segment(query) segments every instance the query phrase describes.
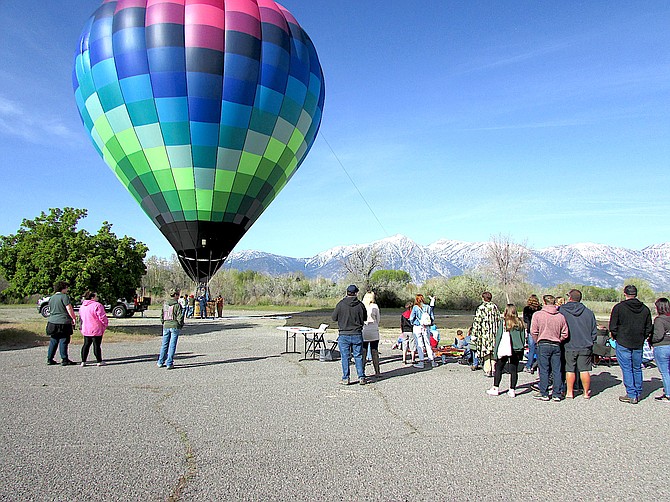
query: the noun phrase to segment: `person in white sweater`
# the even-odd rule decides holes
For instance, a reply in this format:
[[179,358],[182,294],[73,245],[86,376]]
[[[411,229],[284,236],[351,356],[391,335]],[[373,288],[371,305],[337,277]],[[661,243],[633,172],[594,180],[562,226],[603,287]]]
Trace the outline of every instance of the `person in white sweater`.
[[375,372],[375,377],[380,376],[379,352],[378,352],[380,336],[379,332],[380,312],[378,305],[375,302],[375,296],[373,292],[369,292],[364,295],[362,302],[365,306],[367,311],[367,319],[363,327],[363,354],[367,353],[369,346],[372,358],[372,362]]

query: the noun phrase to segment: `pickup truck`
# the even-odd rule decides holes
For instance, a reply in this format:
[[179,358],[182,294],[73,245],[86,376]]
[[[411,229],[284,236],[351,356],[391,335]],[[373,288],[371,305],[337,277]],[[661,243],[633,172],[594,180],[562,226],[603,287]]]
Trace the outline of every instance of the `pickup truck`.
[[[113,315],[113,317],[118,318],[132,317],[137,312],[142,312],[146,310],[151,303],[151,297],[145,297],[143,298],[137,298],[133,301],[128,301],[124,298],[118,299],[114,305],[108,304],[104,304],[105,310]],[[49,302],[50,296],[44,296],[39,299],[37,303],[37,308],[39,313],[46,318],[49,316]],[[75,311],[79,311],[80,303],[75,303],[73,307]]]

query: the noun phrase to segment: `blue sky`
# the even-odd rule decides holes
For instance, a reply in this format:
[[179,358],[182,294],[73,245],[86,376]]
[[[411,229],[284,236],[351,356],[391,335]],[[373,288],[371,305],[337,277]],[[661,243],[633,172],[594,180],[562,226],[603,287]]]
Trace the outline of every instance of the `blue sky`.
[[[319,138],[295,176],[235,249],[254,249],[295,257],[308,257],[334,246],[369,242],[399,233],[425,245],[442,238],[482,242],[501,232],[536,248],[581,242],[595,242],[637,249],[669,240],[670,168],[670,4],[664,1],[628,2],[451,1],[419,3],[378,1],[286,0],[281,3],[293,13],[316,45],[326,80],[326,100]],[[2,166],[0,235],[16,232],[23,218],[32,218],[51,207],[79,206],[90,211],[82,226],[95,232],[106,219],[118,235],[128,234],[149,245],[151,254],[168,257],[173,250],[91,146],[76,109],[70,80],[74,52],[82,26],[99,4],[98,0],[25,1],[1,0],[0,5],[0,156]],[[341,167],[345,167],[365,201]]]

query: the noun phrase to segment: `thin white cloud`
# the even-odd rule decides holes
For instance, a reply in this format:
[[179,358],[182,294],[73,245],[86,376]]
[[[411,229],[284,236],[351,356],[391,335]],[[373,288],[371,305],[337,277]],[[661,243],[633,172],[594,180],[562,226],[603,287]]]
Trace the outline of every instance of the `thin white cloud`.
[[0,96],[0,133],[7,136],[12,136],[28,142],[42,144],[46,143],[61,144],[65,142],[71,144],[81,142],[81,134],[69,128],[60,118],[45,116],[36,117],[18,102]]

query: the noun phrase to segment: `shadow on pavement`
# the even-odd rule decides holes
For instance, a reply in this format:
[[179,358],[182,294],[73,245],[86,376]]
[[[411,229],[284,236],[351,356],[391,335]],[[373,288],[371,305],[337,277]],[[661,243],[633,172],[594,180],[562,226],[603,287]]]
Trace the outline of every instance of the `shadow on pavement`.
[[[156,362],[159,356],[158,352],[153,354],[148,354],[132,356],[104,359],[106,365],[117,365],[152,362]],[[175,359],[189,359],[203,356],[195,354],[191,352],[187,353],[178,353],[175,355]]]
[[603,392],[608,389],[616,386],[621,385],[622,381],[619,377],[614,375],[609,372],[602,372],[597,374],[592,374],[591,379],[591,384],[590,388],[592,397],[597,395]]
[[649,397],[654,392],[663,388],[663,383],[661,377],[653,377],[649,380],[644,379],[644,374],[643,377],[643,389],[641,397],[640,395],[640,400],[643,400]]
[[[198,362],[175,365],[174,369],[184,369],[200,367],[217,365],[233,363],[238,363],[251,362],[273,358],[281,357],[278,355],[271,355],[267,356],[249,357],[242,358],[238,358],[216,361],[200,362],[199,364]],[[175,357],[175,361],[180,361],[183,357]],[[198,356],[192,356],[195,357],[200,357]]]

